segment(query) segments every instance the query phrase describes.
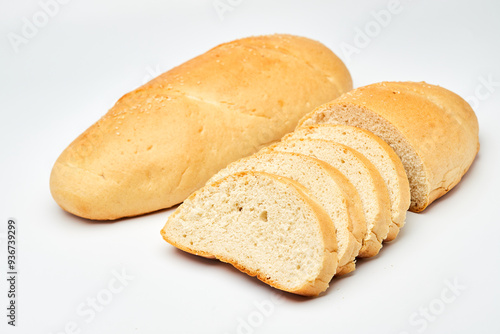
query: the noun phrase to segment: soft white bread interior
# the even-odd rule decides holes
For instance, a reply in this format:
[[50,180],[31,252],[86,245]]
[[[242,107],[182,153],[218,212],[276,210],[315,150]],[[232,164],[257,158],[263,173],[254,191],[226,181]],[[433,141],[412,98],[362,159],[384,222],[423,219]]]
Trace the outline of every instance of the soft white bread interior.
[[360,196],[367,226],[367,232],[361,249],[359,253],[359,257],[370,257],[376,255],[382,247],[382,243],[388,233],[391,221],[390,214],[390,201],[388,192],[384,182],[380,174],[370,161],[358,152],[344,145],[336,143],[332,141],[317,139],[309,139],[294,139],[284,140],[269,147],[268,150],[272,150],[305,154],[321,160],[331,165],[344,174],[347,178],[355,187]]
[[337,275],[349,273],[355,269],[355,259],[359,252],[366,232],[366,224],[360,198],[355,188],[344,175],[330,165],[320,160],[302,154],[270,151],[266,153],[259,153],[233,162],[210,179],[207,184],[214,182],[228,175],[243,171],[258,171],[286,177],[298,182],[307,188],[314,197],[329,215],[335,227],[338,246],[338,258]]
[[335,100],[317,108],[301,120],[299,126],[322,123],[345,124],[362,128],[370,131],[388,143],[400,158],[405,168],[409,181],[411,192],[411,200],[410,211],[420,212],[436,199],[442,196],[455,186],[470,167],[479,149],[478,124],[475,113],[465,100],[447,89],[422,82],[382,82],[355,89]]
[[166,241],[189,253],[216,258],[231,264],[240,270],[263,281],[272,286],[285,291],[308,296],[315,296],[325,290],[336,271],[337,261],[337,246],[334,227],[328,215],[320,205],[308,195],[308,190],[298,183],[290,179],[260,172],[244,172],[230,175],[214,183],[207,185],[190,196],[169,218],[161,233]]
[[389,232],[385,241],[391,241],[395,239],[405,222],[406,214],[410,204],[410,192],[408,179],[404,168],[401,161],[390,146],[380,138],[368,131],[360,128],[339,124],[317,124],[313,125],[300,127],[284,138],[307,138],[331,140],[350,147],[364,155],[377,169],[383,178],[389,193],[391,204],[391,218],[392,222],[389,228]]
[[181,202],[219,170],[231,162],[248,155],[277,140],[294,129],[299,119],[314,108],[335,98],[352,88],[352,82],[348,71],[340,59],[321,43],[306,38],[288,35],[272,35],[246,38],[223,44],[163,74],[124,96],[99,120],[69,145],[55,162],[50,179],[50,189],[55,200],[64,210],[81,217],[99,220],[107,220],[138,215],[170,207]]

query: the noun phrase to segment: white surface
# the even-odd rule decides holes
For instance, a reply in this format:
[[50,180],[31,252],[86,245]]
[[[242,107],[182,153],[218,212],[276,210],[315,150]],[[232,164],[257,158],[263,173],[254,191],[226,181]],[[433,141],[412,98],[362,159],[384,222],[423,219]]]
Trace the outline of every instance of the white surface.
[[[270,299],[274,290],[224,264],[186,255],[164,242],[159,233],[171,210],[113,223],[94,223],[64,213],[51,198],[48,185],[50,169],[60,152],[79,134],[105,113],[121,95],[137,87],[145,80],[225,41],[250,35],[279,32],[303,35],[321,41],[347,61],[341,50],[342,41],[353,45],[357,30],[373,23],[372,11],[386,10],[389,1],[230,1],[235,7],[220,19],[211,1],[119,1],[75,0],[63,5],[55,16],[15,53],[7,37],[9,32],[21,33],[23,16],[29,18],[41,9],[37,1],[2,0],[0,9],[1,183],[0,193],[2,233],[8,217],[15,217],[19,225],[19,308],[17,329],[6,325],[5,239],[2,243],[0,294],[0,333],[12,333],[296,333],[499,333],[500,298],[499,187],[499,115],[500,87],[497,83],[489,95],[480,78],[500,81],[499,59],[500,5],[499,1],[401,1],[401,11],[347,62],[356,86],[387,80],[425,80],[448,88],[467,98],[479,92],[476,110],[479,119],[481,150],[476,162],[458,187],[421,214],[408,214],[407,224],[396,241],[386,246],[378,257],[360,262],[357,270],[347,277],[333,280],[325,296],[310,300],[285,294],[269,314],[262,315],[254,303]],[[91,321],[88,313],[78,314],[76,309],[89,298],[110,296],[104,290],[113,279],[113,270],[123,270],[134,277]],[[451,303],[452,292],[440,297],[447,280],[466,286]],[[438,315],[427,320],[418,315],[411,324],[410,317],[430,305]],[[249,320],[258,326],[243,328],[240,322]],[[71,321],[77,324],[79,331],[71,331]]]

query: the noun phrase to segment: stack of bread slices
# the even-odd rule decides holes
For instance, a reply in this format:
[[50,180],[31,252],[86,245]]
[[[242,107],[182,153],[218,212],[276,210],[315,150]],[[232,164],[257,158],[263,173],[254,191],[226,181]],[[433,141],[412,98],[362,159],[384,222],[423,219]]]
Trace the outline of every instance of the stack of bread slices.
[[325,290],[333,276],[353,272],[357,258],[370,257],[378,254],[384,242],[394,240],[404,224],[407,210],[420,211],[455,185],[470,166],[478,150],[477,121],[473,111],[460,97],[442,88],[422,83],[381,83],[360,88],[316,109],[303,119],[295,131],[287,135],[280,141],[250,156],[232,163],[212,177],[205,186],[190,196],[170,217],[162,232],[164,239],[184,251],[230,263],[239,269],[279,289],[302,295],[315,296]]

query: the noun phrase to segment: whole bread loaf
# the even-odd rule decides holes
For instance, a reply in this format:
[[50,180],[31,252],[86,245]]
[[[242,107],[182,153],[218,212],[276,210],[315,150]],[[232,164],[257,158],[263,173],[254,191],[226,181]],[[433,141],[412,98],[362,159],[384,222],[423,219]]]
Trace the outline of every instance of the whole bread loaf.
[[330,50],[320,43],[306,38],[287,35],[272,35],[247,38],[220,45],[201,55],[163,74],[137,89],[123,96],[105,115],[70,144],[58,158],[53,168],[50,180],[51,193],[58,204],[65,210],[78,216],[99,220],[108,220],[143,214],[172,206],[181,202],[219,170],[231,162],[248,155],[277,140],[295,128],[299,119],[314,108],[339,96],[352,88],[351,76],[345,66]]
[[467,102],[459,96],[444,88],[422,82],[382,82],[358,88],[347,93],[335,100],[319,107],[302,119],[299,126],[322,123],[345,124],[369,130],[389,144],[400,158],[405,168],[409,181],[411,193],[410,211],[420,212],[436,199],[444,195],[458,183],[471,165],[479,149],[478,122],[475,113]]

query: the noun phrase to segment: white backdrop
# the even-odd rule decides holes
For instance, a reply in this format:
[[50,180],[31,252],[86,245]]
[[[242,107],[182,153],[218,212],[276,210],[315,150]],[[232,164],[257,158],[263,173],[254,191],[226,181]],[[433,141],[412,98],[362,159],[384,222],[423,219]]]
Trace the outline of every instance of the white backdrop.
[[[0,0],[1,189],[0,262],[0,333],[286,333],[499,333],[500,257],[499,179],[500,67],[500,1],[363,0],[353,1],[270,1],[232,0],[181,1],[77,0]],[[50,196],[48,181],[52,165],[65,146],[109,109],[119,97],[153,77],[217,45],[236,38],[277,32],[295,34],[317,39],[337,53],[347,64],[357,86],[385,80],[421,80],[444,86],[467,98],[476,110],[480,124],[481,151],[468,174],[456,188],[421,214],[408,213],[407,224],[398,238],[373,259],[360,261],[357,270],[346,277],[334,279],[326,294],[313,300],[280,293],[224,264],[184,254],[164,242],[159,233],[171,210],[111,223],[95,223],[62,212]],[[6,228],[8,217],[15,217],[19,228],[19,262],[17,328],[7,326]]]

